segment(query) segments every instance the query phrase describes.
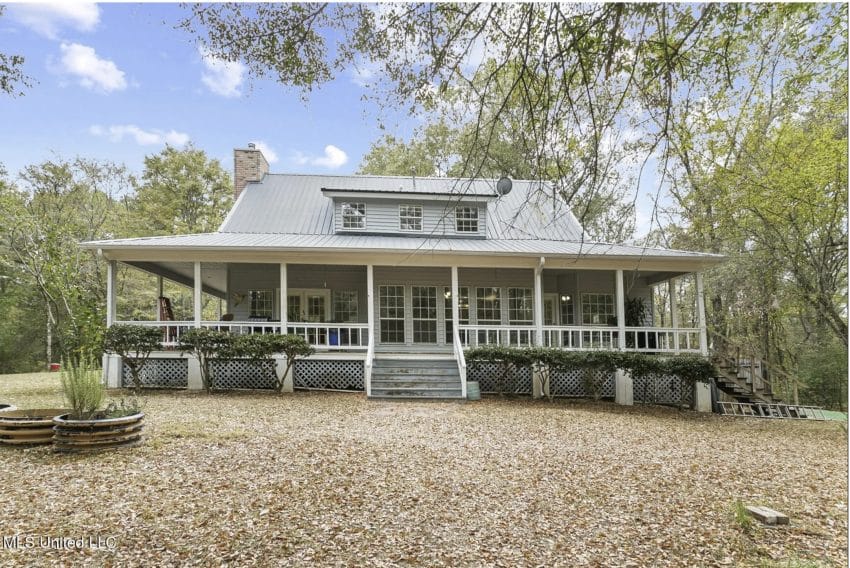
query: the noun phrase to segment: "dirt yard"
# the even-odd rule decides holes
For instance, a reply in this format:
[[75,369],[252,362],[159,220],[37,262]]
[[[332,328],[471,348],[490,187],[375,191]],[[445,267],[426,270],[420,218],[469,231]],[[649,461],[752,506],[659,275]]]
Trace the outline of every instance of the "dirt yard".
[[[0,565],[190,565],[559,566],[695,566],[700,565],[823,566],[847,564],[847,433],[839,423],[774,422],[716,417],[658,407],[618,407],[611,403],[488,398],[474,403],[367,402],[362,395],[322,393],[273,394],[149,392],[144,395],[149,426],[143,447],[81,458],[54,455],[49,448],[0,449]],[[0,375],[0,401],[23,408],[61,405],[58,375]],[[769,506],[791,516],[789,528],[741,527],[734,515],[736,501]],[[69,549],[59,538],[84,539],[82,549]]]

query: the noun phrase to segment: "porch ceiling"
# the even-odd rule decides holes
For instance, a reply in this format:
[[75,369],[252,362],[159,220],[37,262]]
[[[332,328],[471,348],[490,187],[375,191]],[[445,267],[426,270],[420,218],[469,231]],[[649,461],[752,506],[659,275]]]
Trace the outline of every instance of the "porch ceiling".
[[[194,287],[194,266],[192,262],[163,261],[150,262],[136,261],[124,261],[125,264],[141,270],[188,287]],[[226,299],[227,275],[227,264],[216,262],[203,262],[202,267],[203,292],[222,299]]]

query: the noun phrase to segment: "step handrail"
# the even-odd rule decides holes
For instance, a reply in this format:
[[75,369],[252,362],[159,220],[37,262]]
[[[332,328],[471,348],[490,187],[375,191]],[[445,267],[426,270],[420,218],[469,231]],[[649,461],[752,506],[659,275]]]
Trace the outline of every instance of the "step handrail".
[[467,367],[463,347],[460,340],[460,335],[457,326],[453,326],[453,348],[458,367],[461,384],[461,397],[465,400],[467,397]]
[[364,376],[366,395],[367,397],[371,396],[371,382],[375,348],[374,335],[373,331],[370,329],[368,336],[368,342],[366,355],[364,363]]
[[760,378],[768,387],[769,393],[774,393],[774,382],[770,377],[774,374],[785,380],[786,385],[791,384],[793,388],[794,403],[798,404],[798,394],[800,379],[795,375],[770,362],[756,348],[731,339],[723,334],[712,329],[708,333],[714,338],[720,339],[727,347],[733,347],[735,351],[734,355],[727,350],[718,350],[716,345],[713,349],[715,356],[735,360],[736,374],[740,374],[740,362],[742,358],[751,361],[749,370],[750,378],[753,378],[754,367],[752,362],[758,360],[762,365],[762,374]]

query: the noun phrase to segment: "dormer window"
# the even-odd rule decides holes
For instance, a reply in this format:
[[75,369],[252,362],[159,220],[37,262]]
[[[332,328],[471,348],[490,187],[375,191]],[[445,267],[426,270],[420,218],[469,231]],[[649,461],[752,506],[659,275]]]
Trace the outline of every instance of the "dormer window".
[[401,205],[399,208],[399,228],[403,231],[422,231],[422,224],[423,210],[421,205]]
[[464,206],[462,207],[457,207],[455,211],[456,231],[459,233],[477,233],[479,230],[479,226],[478,222],[479,218],[479,212],[477,207],[472,207]]
[[365,229],[365,203],[341,203],[342,221],[342,225],[344,229]]

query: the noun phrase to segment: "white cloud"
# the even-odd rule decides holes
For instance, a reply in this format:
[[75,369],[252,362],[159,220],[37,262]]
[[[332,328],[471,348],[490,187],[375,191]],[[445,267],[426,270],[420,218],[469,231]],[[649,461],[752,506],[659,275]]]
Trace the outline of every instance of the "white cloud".
[[257,149],[261,151],[266,159],[270,164],[278,162],[279,158],[277,154],[266,142],[262,141],[252,141],[255,145]]
[[112,125],[108,127],[104,127],[99,125],[92,125],[89,129],[89,133],[95,136],[104,137],[108,138],[111,142],[120,142],[126,137],[130,137],[139,145],[145,146],[169,144],[175,146],[182,146],[188,143],[190,139],[188,134],[173,130],[165,131],[157,129],[145,130],[135,125],[129,124],[125,125]]
[[337,169],[348,162],[348,155],[341,149],[333,145],[327,145],[324,150],[324,156],[309,156],[297,151],[291,159],[296,165],[303,165],[307,164],[332,169]]
[[200,51],[206,71],[202,75],[202,82],[214,93],[221,96],[230,98],[241,96],[240,88],[242,83],[245,70],[245,66],[238,61],[232,62],[219,59],[213,57],[201,49]]
[[93,90],[105,92],[124,90],[127,86],[125,75],[112,61],[98,57],[94,48],[76,43],[61,43],[60,48],[62,53],[61,62],[61,70],[66,73],[75,76],[83,87]]
[[98,7],[95,3],[87,2],[63,2],[61,3],[48,3],[14,4],[8,6],[8,13],[11,18],[39,34],[52,39],[57,39],[60,29],[67,26],[81,32],[89,32],[95,29],[100,19],[100,12]]

